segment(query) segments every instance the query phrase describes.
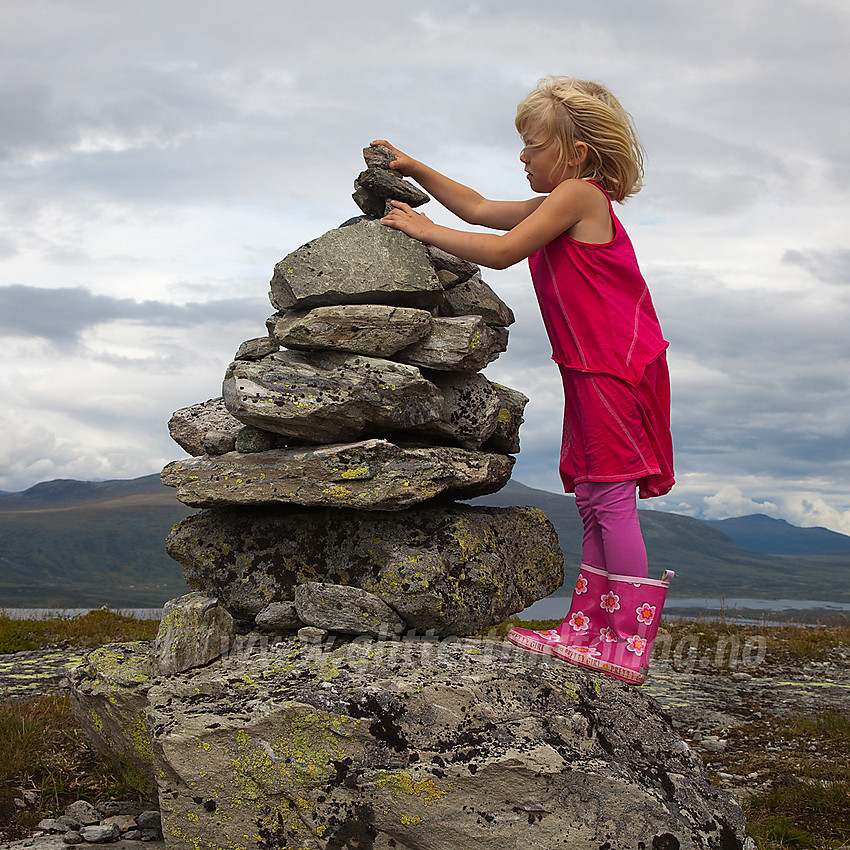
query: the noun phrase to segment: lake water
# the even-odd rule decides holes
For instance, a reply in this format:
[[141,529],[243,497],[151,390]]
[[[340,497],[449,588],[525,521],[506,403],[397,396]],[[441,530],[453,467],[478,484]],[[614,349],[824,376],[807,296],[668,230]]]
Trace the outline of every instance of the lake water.
[[[709,618],[724,617],[736,618],[736,611],[773,613],[784,612],[796,612],[814,614],[821,612],[835,614],[847,613],[850,618],[850,603],[842,603],[812,600],[773,600],[738,598],[711,599],[701,598],[667,598],[664,610],[665,617],[676,618],[678,608],[682,613],[677,616],[693,616],[696,611]],[[521,613],[523,619],[561,619],[569,608],[570,596],[551,596],[536,602]],[[91,609],[7,608],[0,608],[1,612],[13,619],[44,619],[56,616],[72,617],[88,613]],[[162,608],[145,608],[133,609],[113,608],[118,613],[133,616],[142,619],[160,619]]]
[[[736,611],[774,613],[787,612],[814,613],[821,612],[835,614],[847,613],[850,617],[850,603],[844,603],[810,600],[774,600],[739,598],[710,599],[701,598],[667,598],[664,609],[664,617],[677,618],[677,609],[681,612],[678,616],[693,616],[694,612],[704,612],[708,619],[723,617],[737,618]],[[551,596],[536,602],[524,610],[521,615],[524,619],[555,619],[563,617],[569,607],[570,596]]]
[[[59,616],[68,618],[83,615],[98,609],[80,608],[8,608],[0,607],[0,614],[4,614],[13,619],[47,619]],[[140,608],[136,609],[115,607],[111,609],[116,613],[143,619],[160,619],[163,608]]]

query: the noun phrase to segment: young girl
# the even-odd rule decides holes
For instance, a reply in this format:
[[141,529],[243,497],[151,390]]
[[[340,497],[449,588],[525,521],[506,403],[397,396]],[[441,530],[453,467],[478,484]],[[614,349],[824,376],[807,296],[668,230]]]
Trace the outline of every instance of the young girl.
[[560,473],[566,492],[574,492],[583,527],[582,565],[568,614],[557,629],[541,632],[513,628],[508,639],[530,650],[556,656],[636,684],[643,681],[672,571],[659,580],[647,579],[647,558],[637,514],[636,491],[642,498],[665,495],[674,483],[669,412],[670,402],[665,340],[628,237],[614,214],[611,201],[623,202],[642,186],[642,151],[630,118],[611,92],[596,83],[565,77],[547,77],[519,104],[515,125],[525,145],[520,155],[531,189],[542,196],[519,202],[492,201],[378,140],[396,153],[391,167],[414,180],[463,221],[507,232],[496,234],[465,232],[438,225],[400,201],[381,222],[479,265],[501,269],[528,257],[532,280],[564,387],[565,407]]

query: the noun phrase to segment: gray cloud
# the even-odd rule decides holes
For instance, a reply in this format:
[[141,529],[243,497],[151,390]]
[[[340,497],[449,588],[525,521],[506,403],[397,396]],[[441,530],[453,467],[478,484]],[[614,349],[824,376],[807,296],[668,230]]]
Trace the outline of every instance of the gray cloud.
[[19,285],[0,287],[0,332],[8,336],[38,337],[58,345],[76,343],[84,330],[102,323],[115,320],[129,320],[162,327],[191,328],[207,322],[235,322],[248,317],[255,318],[258,298],[227,299],[178,305],[152,301],[137,302],[130,299],[98,295],[82,287],[51,289]]
[[[363,144],[380,135],[491,196],[511,198],[526,194],[512,121],[516,102],[546,73],[571,73],[608,82],[634,115],[648,152],[646,189],[623,212],[669,338],[679,485],[665,505],[698,514],[768,503],[791,520],[824,521],[850,532],[848,339],[850,254],[844,244],[850,213],[844,190],[850,177],[845,143],[850,79],[846,46],[850,9],[836,0],[726,0],[697,6],[673,0],[576,5],[553,0],[478,3],[433,0],[408,8],[377,0],[366,13],[354,3],[281,4],[275,0],[91,3],[80,0],[33,0],[4,9],[0,58],[0,96],[0,335],[28,342],[1,380],[19,451],[0,462],[0,488],[9,489],[54,476],[105,477],[151,472],[174,451],[163,426],[170,410],[214,395],[229,357],[242,338],[263,333],[268,278],[275,260],[356,212],[349,197]],[[531,396],[516,475],[526,483],[556,489],[561,392],[524,267],[484,274],[518,313],[509,350],[487,373]],[[429,215],[457,224],[432,203]]]
[[839,249],[831,251],[803,250],[788,249],[783,256],[783,262],[804,269],[815,278],[824,283],[844,285],[850,285],[850,249]]

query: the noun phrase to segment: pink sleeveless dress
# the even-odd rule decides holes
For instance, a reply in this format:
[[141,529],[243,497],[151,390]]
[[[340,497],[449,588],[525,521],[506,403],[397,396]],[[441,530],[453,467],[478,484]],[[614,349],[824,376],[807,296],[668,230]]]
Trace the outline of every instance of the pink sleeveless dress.
[[674,483],[672,441],[670,430],[670,387],[665,353],[667,346],[630,240],[608,202],[615,235],[605,244],[582,243],[563,234],[529,257],[531,276],[553,352],[552,357],[559,364],[565,393],[565,411],[560,466],[560,473],[566,492],[574,492],[576,483],[637,480],[640,498],[665,495]]

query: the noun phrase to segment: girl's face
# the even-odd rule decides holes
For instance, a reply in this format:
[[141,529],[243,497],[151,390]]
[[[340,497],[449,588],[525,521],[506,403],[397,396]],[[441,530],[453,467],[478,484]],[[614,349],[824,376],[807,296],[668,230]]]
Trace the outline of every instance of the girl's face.
[[539,144],[546,134],[542,126],[535,121],[528,127],[523,135],[523,141],[525,145],[519,157],[524,166],[532,191],[540,193],[549,193],[559,184],[569,177],[569,168],[558,165],[558,150],[554,143],[543,145]]

